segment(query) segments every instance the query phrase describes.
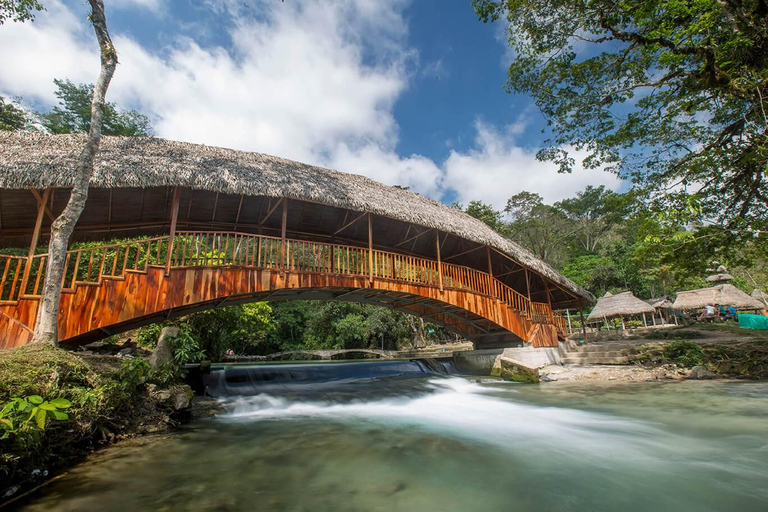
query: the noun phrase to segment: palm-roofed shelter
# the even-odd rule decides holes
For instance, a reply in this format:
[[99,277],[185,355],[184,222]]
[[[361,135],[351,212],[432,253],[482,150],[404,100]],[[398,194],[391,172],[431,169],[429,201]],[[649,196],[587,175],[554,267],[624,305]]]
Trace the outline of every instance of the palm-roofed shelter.
[[[654,298],[644,301],[654,308],[656,314],[661,319],[662,323],[669,323],[670,319],[670,313],[673,309],[673,302],[666,296]],[[673,312],[672,317],[674,322],[677,323],[677,319]],[[654,314],[653,319],[654,326],[656,324],[656,317]]]
[[587,324],[594,324],[607,323],[607,319],[620,318],[622,323],[622,328],[626,329],[625,318],[642,317],[645,326],[646,320],[646,315],[653,315],[655,311],[654,307],[642,300],[638,298],[630,291],[627,291],[615,294],[608,292],[599,299],[587,319]]
[[[119,304],[114,294],[136,293],[119,287],[156,288],[157,295],[135,303],[109,320],[94,315],[80,318],[77,330],[69,325],[81,309],[72,301],[61,308],[70,307],[68,324],[59,323],[64,340],[85,341],[214,306],[256,300],[318,299],[366,302],[417,314],[468,337],[479,347],[503,346],[524,340],[535,344],[544,325],[559,329],[564,322],[553,310],[590,305],[594,297],[523,248],[459,210],[424,197],[362,177],[262,154],[152,138],[103,137],[96,159],[88,201],[74,233],[73,241],[141,240],[70,253],[63,289],[63,302],[70,300],[67,294],[82,295],[78,300],[90,301],[96,292],[85,287],[109,287],[113,295],[101,297],[115,309]],[[85,138],[81,136],[0,132],[0,248],[31,248],[43,253],[51,222],[65,207],[75,174],[76,160]],[[36,300],[45,254],[0,258],[0,320],[13,323],[21,334],[32,328],[36,306],[31,304],[20,314],[26,299]],[[161,269],[166,279],[152,281]]]
[[719,304],[725,306],[733,306],[735,309],[745,311],[764,309],[765,305],[741,290],[730,284],[722,284],[714,286],[695,290],[678,292],[677,297],[673,305],[674,309],[680,311],[688,311],[701,310],[708,305],[712,305]]
[[763,304],[765,308],[768,308],[768,296],[758,288],[755,288],[750,295],[753,298],[759,301]]

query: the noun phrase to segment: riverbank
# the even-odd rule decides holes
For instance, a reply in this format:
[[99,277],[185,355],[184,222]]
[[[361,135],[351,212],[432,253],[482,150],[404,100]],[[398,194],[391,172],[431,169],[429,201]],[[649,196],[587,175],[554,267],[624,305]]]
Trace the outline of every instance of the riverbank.
[[[16,403],[14,406],[0,407],[0,470],[0,505],[47,480],[60,469],[73,465],[94,450],[131,437],[173,431],[188,415],[192,396],[190,388],[175,383],[176,377],[171,371],[157,372],[142,358],[120,358],[112,356],[80,355],[49,346],[26,346],[15,349],[0,351],[0,404]],[[45,411],[57,403],[56,413]],[[32,407],[39,407],[35,412],[30,412]]]

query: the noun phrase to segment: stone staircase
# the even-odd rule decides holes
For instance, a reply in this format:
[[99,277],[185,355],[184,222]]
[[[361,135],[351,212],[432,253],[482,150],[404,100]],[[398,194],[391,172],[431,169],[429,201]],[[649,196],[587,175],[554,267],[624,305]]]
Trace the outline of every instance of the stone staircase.
[[609,342],[601,342],[585,344],[580,346],[574,346],[564,343],[560,345],[561,364],[586,366],[593,365],[624,365],[629,363],[628,357],[632,348],[631,344],[618,341],[613,341]]

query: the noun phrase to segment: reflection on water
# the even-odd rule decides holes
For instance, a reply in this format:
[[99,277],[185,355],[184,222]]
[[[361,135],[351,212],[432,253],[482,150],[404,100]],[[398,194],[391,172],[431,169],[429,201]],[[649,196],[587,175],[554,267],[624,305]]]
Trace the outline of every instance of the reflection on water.
[[420,378],[386,378],[324,386],[316,391],[291,389],[231,399],[229,415],[196,424],[195,428],[176,435],[120,445],[103,452],[48,488],[27,510],[253,510],[302,511],[464,511],[486,510],[619,511],[768,511],[768,384],[711,382],[643,383],[551,383],[529,386],[424,375]]

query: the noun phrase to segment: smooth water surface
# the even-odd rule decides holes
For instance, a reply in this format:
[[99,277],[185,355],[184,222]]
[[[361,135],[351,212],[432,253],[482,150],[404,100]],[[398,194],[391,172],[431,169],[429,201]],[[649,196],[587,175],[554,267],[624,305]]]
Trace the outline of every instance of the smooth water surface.
[[523,385],[423,374],[346,381],[313,389],[309,386],[272,388],[269,394],[229,398],[230,413],[175,435],[122,444],[98,454],[46,489],[26,510],[102,511],[127,510],[421,511],[764,511],[768,510],[768,383],[737,382],[604,383],[590,382]]

